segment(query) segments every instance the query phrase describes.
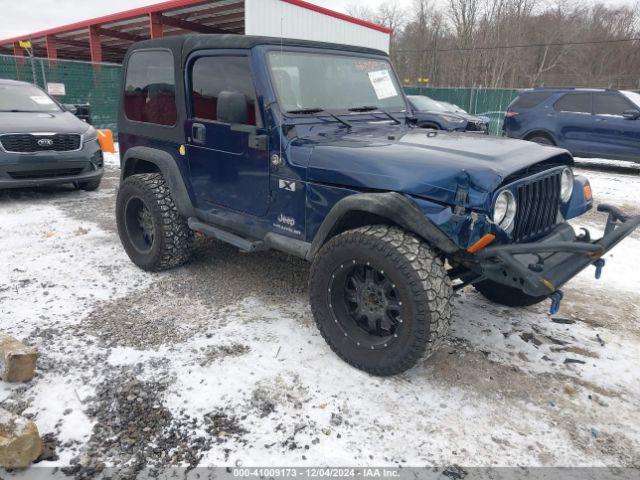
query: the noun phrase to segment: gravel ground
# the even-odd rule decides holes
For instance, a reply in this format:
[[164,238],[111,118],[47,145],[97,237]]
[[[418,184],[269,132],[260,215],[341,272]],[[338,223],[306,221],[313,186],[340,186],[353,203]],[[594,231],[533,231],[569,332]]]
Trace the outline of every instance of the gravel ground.
[[[1,406],[34,419],[46,437],[47,455],[33,468],[55,466],[74,478],[91,478],[107,466],[117,469],[121,478],[134,478],[140,470],[177,466],[355,465],[406,466],[640,466],[640,282],[639,233],[609,254],[602,281],[594,281],[592,268],[566,286],[562,313],[551,318],[546,304],[519,310],[490,304],[471,289],[458,293],[450,336],[444,348],[424,364],[392,379],[373,378],[349,367],[332,354],[314,327],[307,299],[308,264],[273,251],[248,255],[214,241],[202,241],[190,265],[163,274],[145,274],[130,264],[118,241],[113,215],[119,169],[113,155],[100,191],[89,193],[63,188],[0,192],[0,240],[3,258],[0,267],[0,329],[38,347],[40,354],[36,378],[26,385],[0,385]],[[640,214],[640,168],[617,162],[591,161],[580,165],[579,172],[591,177],[597,201],[609,201]],[[580,222],[595,229],[603,225],[604,217],[592,211]]]

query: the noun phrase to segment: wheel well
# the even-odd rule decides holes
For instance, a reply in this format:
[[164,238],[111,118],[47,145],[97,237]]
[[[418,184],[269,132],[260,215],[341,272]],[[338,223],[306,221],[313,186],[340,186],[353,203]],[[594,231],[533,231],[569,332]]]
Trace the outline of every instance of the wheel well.
[[430,129],[435,129],[439,130],[442,129],[439,125],[433,122],[424,122],[419,125],[419,128],[427,129],[432,128]]
[[325,239],[325,243],[333,237],[349,230],[369,225],[386,225],[402,227],[395,222],[385,217],[364,211],[359,211],[349,211],[338,220]]
[[535,131],[528,134],[524,137],[524,140],[530,140],[536,137],[542,137],[546,138],[551,141],[553,145],[557,145],[557,144],[554,138],[548,133],[544,131]]
[[161,173],[160,169],[155,163],[145,160],[132,158],[127,161],[123,174],[123,178],[126,178],[130,176],[135,174],[148,173]]

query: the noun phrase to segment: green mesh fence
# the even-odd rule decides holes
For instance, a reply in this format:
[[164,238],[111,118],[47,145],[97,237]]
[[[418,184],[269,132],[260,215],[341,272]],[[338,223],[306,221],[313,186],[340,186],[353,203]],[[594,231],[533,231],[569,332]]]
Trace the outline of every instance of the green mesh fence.
[[490,121],[490,132],[497,135],[501,132],[506,109],[510,103],[514,100],[517,95],[517,90],[509,89],[460,88],[418,87],[405,87],[406,93],[410,95],[425,95],[436,100],[447,102],[451,103],[460,107],[471,114],[489,117]]
[[18,80],[34,83],[47,91],[47,83],[55,83],[64,84],[66,92],[65,96],[54,96],[60,103],[79,104],[89,104],[91,113],[92,123],[98,128],[107,128],[116,131],[117,123],[117,113],[122,69],[120,65],[108,64],[94,64],[86,62],[59,60],[52,62],[46,59],[36,58],[22,58],[10,56],[0,55],[0,78]]

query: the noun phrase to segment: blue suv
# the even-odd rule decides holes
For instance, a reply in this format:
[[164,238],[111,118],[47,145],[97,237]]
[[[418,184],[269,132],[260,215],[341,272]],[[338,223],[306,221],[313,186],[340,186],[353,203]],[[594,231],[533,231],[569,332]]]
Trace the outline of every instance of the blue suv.
[[629,216],[614,206],[598,205],[608,216],[604,237],[592,239],[586,231],[578,235],[566,220],[585,214],[594,205],[588,179],[573,173],[573,159],[567,151],[511,139],[416,128],[410,106],[386,53],[366,48],[298,40],[228,35],[190,35],[134,43],[127,54],[118,124],[122,175],[116,203],[116,218],[121,241],[131,260],[143,270],[158,271],[182,265],[189,259],[197,232],[251,252],[273,249],[310,261],[309,299],[317,327],[332,349],[349,364],[375,375],[399,374],[435,352],[444,339],[451,319],[454,292],[470,284],[491,301],[512,306],[532,305],[551,298],[554,313],[560,303],[560,287],[589,265],[602,269],[602,256],[640,225],[640,216]]
[[560,147],[568,150],[576,157],[599,157],[640,162],[640,94],[634,92],[599,89],[533,89],[521,91],[519,95],[508,108],[503,128],[506,136]]

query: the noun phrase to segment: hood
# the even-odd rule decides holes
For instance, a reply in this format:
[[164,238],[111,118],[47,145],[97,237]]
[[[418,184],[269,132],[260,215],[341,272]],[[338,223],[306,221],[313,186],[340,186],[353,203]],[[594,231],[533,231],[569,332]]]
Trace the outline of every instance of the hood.
[[469,189],[469,207],[486,208],[489,196],[509,177],[538,163],[551,160],[556,164],[572,164],[572,158],[568,152],[554,147],[546,147],[529,142],[499,137],[438,132],[419,129],[402,130],[394,133],[387,128],[384,136],[372,129],[344,133],[344,128],[341,133],[324,135],[320,134],[300,140],[300,147],[312,148],[308,163],[308,181],[353,187],[364,190],[395,191],[409,194],[452,205],[458,186]]
[[0,112],[0,134],[11,133],[83,133],[87,130],[88,125],[69,112]]
[[481,123],[488,123],[486,117],[482,117],[463,112],[457,112],[452,111],[448,112],[444,112],[448,115],[451,115],[459,117],[464,119],[468,121],[468,122]]

